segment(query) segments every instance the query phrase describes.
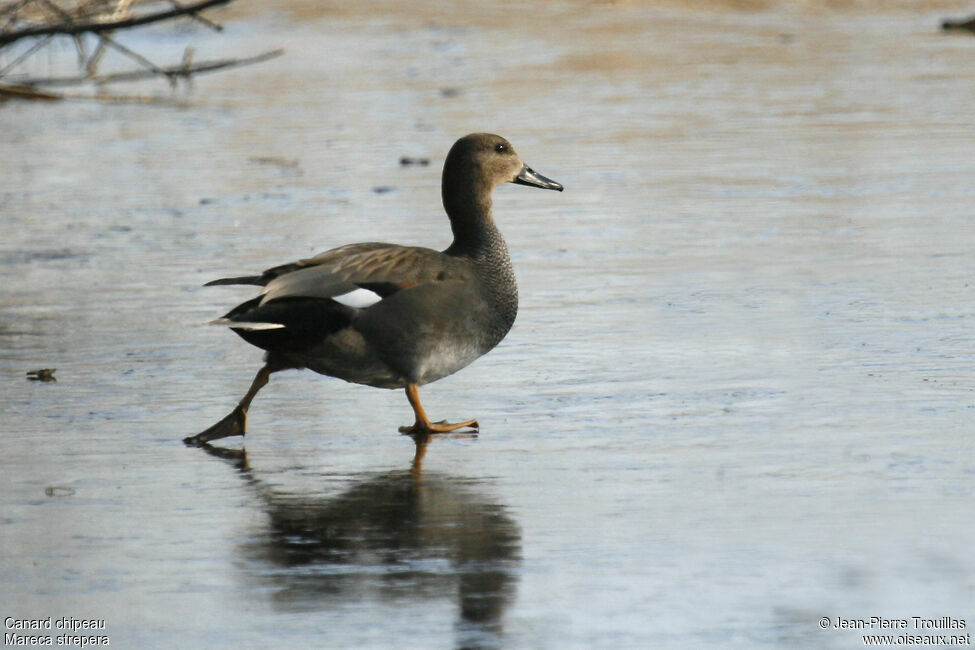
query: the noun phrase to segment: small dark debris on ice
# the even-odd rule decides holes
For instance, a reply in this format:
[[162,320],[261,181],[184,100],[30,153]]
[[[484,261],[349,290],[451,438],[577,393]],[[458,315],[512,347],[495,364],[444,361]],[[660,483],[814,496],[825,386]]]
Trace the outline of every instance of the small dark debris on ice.
[[58,380],[54,376],[56,369],[54,368],[44,368],[40,369],[27,371],[27,379],[32,381],[51,382],[55,382]]
[[941,28],[946,31],[953,30],[966,30],[975,34],[975,15],[966,19],[945,19],[942,23]]

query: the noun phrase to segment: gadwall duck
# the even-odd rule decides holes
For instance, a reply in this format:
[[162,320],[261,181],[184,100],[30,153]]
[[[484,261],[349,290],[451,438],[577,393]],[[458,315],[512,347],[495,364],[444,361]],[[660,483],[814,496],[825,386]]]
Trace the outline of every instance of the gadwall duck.
[[265,361],[242,400],[232,412],[207,430],[183,440],[188,444],[202,444],[212,440],[245,433],[247,410],[258,391],[267,384],[271,374],[280,370],[304,368],[351,382],[384,388],[404,388],[415,415],[415,423],[399,430],[415,437],[479,427],[475,419],[455,423],[431,422],[420,403],[418,387],[457,372],[496,346],[511,328],[517,313],[517,287],[507,248],[492,216],[492,191],[505,181],[561,191],[564,187],[527,167],[506,138],[478,132],[457,140],[446,157],[442,178],[442,200],[453,231],[453,243],[444,251],[382,243],[362,243],[343,246],[307,259],[269,269],[258,275],[214,280],[206,286],[244,284],[264,287],[258,296],[241,304],[213,323],[227,326],[249,343],[266,350]]

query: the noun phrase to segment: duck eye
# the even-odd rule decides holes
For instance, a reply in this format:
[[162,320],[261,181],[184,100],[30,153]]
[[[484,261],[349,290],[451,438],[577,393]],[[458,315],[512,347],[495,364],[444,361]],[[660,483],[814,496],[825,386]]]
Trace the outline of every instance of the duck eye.
[[495,146],[495,151],[500,154],[506,152],[507,148],[505,144],[501,143],[500,143]]

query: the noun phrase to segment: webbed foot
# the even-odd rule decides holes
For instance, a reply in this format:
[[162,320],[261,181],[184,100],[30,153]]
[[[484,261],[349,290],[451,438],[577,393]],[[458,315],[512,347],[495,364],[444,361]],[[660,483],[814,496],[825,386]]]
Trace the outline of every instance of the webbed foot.
[[246,410],[242,407],[239,404],[232,412],[218,422],[201,433],[183,439],[184,443],[189,446],[199,446],[213,440],[237,435],[244,436],[246,429]]
[[437,422],[424,422],[419,420],[414,424],[410,426],[403,426],[398,429],[401,433],[415,437],[419,436],[421,437],[439,433],[449,433],[466,427],[472,429],[471,433],[477,433],[479,426],[477,420],[472,419],[467,421],[456,423],[449,423],[445,420]]

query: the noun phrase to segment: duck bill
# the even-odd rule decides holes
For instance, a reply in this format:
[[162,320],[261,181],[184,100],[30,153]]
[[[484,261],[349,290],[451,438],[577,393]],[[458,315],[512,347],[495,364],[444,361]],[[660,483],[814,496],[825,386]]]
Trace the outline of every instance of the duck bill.
[[563,191],[563,186],[559,183],[548,178],[536,172],[525,164],[522,169],[512,182],[518,184],[533,186],[545,189],[550,189],[559,191]]

